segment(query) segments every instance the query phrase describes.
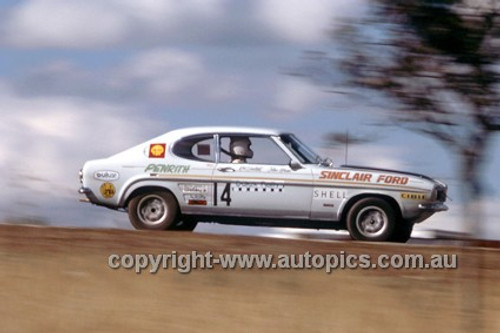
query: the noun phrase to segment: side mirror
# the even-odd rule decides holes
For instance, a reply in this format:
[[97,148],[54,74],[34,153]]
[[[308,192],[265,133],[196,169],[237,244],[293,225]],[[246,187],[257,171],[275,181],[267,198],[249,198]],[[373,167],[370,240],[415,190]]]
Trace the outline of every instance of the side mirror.
[[292,170],[295,171],[296,171],[303,168],[300,163],[299,163],[295,161],[290,161],[289,165]]

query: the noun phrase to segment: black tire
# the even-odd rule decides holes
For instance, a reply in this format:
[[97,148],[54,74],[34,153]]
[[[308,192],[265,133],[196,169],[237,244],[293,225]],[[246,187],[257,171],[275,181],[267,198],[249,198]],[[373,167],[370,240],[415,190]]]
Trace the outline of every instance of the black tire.
[[351,238],[356,240],[371,241],[387,241],[392,237],[395,229],[396,213],[392,206],[386,201],[382,199],[373,197],[369,197],[360,200],[352,206],[348,213],[346,222]]
[[170,230],[183,231],[193,231],[196,227],[198,222],[194,220],[192,220],[188,218],[183,218],[183,220],[174,225],[170,228]]
[[128,206],[128,211],[130,222],[136,229],[147,230],[166,230],[177,224],[179,213],[177,201],[171,193],[163,191],[154,191],[148,193],[142,194],[135,197],[131,200]]
[[393,242],[401,243],[405,243],[410,239],[414,224],[410,222],[402,220],[396,223],[395,230],[390,240]]

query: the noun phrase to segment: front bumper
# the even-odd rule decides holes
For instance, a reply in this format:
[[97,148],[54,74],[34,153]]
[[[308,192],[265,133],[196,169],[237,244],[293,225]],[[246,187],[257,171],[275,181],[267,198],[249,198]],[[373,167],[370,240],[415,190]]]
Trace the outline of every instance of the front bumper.
[[433,203],[419,204],[418,207],[419,209],[426,212],[435,212],[446,211],[449,209],[448,208],[444,203],[440,202],[431,202]]

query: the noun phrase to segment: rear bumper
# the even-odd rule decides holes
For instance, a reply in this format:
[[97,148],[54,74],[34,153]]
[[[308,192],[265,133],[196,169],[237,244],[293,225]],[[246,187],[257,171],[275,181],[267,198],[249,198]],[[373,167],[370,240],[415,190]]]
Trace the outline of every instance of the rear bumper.
[[86,202],[90,202],[96,204],[98,204],[98,200],[94,193],[90,189],[85,187],[82,187],[77,191],[81,194],[83,194],[87,197],[83,199],[80,199],[80,201]]
[[120,207],[113,205],[105,203],[102,203],[90,189],[85,187],[81,187],[78,191],[80,194],[84,194],[87,198],[81,198],[80,201],[82,202],[86,202],[105,207],[114,210],[121,210]]
[[435,212],[446,211],[449,209],[448,208],[444,203],[440,202],[431,202],[433,203],[419,204],[418,207],[421,211],[430,212]]

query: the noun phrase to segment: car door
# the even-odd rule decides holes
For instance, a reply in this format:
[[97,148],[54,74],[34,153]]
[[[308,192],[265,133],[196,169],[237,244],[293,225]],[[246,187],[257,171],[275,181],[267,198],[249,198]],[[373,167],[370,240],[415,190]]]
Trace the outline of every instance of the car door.
[[183,138],[174,144],[173,151],[174,155],[181,158],[188,167],[187,173],[177,176],[176,185],[173,189],[182,208],[183,213],[187,214],[202,215],[210,215],[213,204],[213,194],[214,188],[211,178],[215,167],[216,153],[215,136],[211,134],[195,135]]
[[240,163],[234,163],[235,156],[231,156],[231,141],[239,135],[219,135],[219,154],[212,178],[214,187],[213,212],[217,215],[254,217],[309,219],[312,196],[312,173],[310,169],[304,168],[293,170],[290,164],[292,157],[285,152],[284,147],[280,146],[278,138],[267,136],[244,136],[250,140],[253,156]]

